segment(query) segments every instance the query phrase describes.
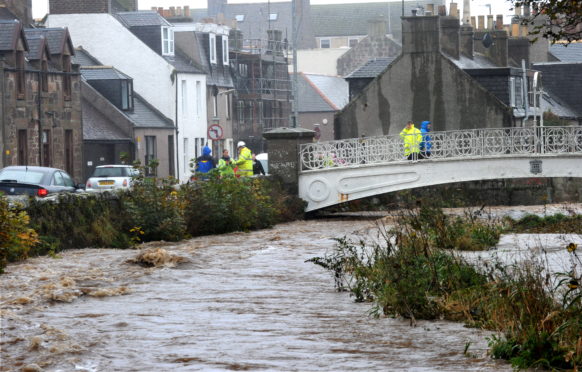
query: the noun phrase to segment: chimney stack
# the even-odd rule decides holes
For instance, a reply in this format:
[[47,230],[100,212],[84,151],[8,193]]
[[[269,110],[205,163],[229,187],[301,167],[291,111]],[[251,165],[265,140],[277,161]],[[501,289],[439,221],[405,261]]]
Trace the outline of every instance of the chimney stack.
[[457,17],[441,17],[440,20],[441,35],[440,36],[441,50],[455,59],[459,60],[460,47],[459,30],[460,26],[459,21]]
[[386,23],[384,19],[377,17],[379,18],[370,19],[368,22],[368,36],[372,38],[384,38],[387,32],[387,28]]
[[413,17],[402,17],[402,54],[421,53],[437,53],[440,51],[439,22],[439,16],[433,16]]
[[474,45],[474,35],[473,28],[469,25],[462,25],[460,29],[460,53],[466,57],[473,59]]

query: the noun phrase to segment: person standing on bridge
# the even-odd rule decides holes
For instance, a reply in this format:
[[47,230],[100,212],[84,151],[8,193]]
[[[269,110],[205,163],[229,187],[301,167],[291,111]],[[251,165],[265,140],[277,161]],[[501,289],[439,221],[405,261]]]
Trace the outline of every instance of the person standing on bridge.
[[423,121],[421,124],[422,141],[420,145],[421,154],[421,158],[427,158],[431,156],[432,143],[432,139],[430,134],[432,127],[431,121]]
[[422,136],[420,130],[416,129],[412,121],[408,121],[405,128],[400,132],[400,136],[403,140],[404,144],[404,153],[405,157],[409,160],[416,160],[419,158],[420,148],[420,144],[422,141]]

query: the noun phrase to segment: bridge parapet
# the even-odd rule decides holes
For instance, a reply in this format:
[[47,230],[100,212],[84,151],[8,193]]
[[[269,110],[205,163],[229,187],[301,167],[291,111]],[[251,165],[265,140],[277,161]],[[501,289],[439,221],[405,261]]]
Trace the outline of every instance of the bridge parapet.
[[[406,135],[415,137],[407,139],[398,135],[360,138],[304,144],[300,145],[300,169],[302,173],[317,170],[367,165],[396,163],[406,161],[404,142],[421,151],[412,160],[423,161],[430,159],[473,159],[524,156],[533,155],[537,157],[573,154],[582,155],[582,126],[565,127],[497,128],[432,132],[420,139],[418,134]],[[431,144],[430,153],[423,144],[428,139]]]

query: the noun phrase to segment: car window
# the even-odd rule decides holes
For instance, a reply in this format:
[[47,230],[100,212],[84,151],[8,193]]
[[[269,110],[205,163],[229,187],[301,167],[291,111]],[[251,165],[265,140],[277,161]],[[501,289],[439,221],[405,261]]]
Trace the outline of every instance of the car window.
[[59,172],[55,172],[53,176],[53,180],[52,185],[59,186],[65,186],[64,180],[61,173]]
[[127,173],[127,176],[130,177],[134,177],[139,175],[139,170],[135,168],[125,168]]
[[74,182],[71,178],[67,173],[61,173],[62,177],[64,181],[64,185],[68,187],[74,187]]
[[104,167],[102,168],[96,168],[92,176],[93,177],[124,177],[125,173],[124,172],[125,168],[119,167]]
[[24,169],[5,169],[0,172],[0,180],[15,180],[22,183],[40,184],[44,175],[44,173],[37,171],[32,171]]

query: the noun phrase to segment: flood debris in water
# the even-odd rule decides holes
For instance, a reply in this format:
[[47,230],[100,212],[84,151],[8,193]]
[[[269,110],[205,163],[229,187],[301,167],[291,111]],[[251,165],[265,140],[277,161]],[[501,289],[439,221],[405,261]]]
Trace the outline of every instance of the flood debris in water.
[[142,251],[136,257],[127,261],[127,262],[141,265],[147,267],[174,267],[178,264],[183,263],[189,261],[184,257],[183,257],[172,254],[165,249],[161,248],[153,248]]

